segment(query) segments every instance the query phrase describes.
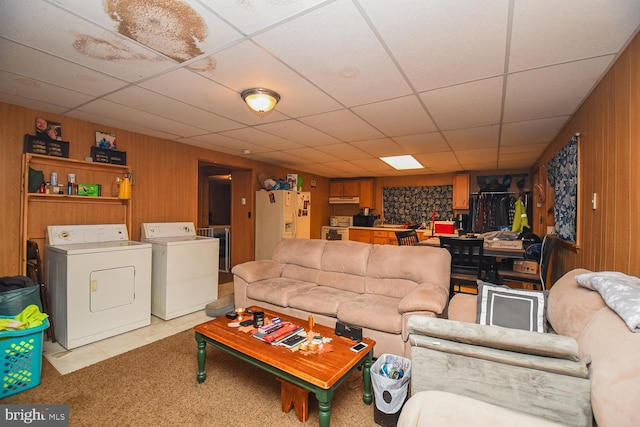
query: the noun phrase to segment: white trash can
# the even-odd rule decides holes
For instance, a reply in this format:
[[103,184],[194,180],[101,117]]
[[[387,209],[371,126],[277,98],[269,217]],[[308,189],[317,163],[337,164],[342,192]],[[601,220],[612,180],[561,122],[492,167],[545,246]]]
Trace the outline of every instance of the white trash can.
[[391,354],[382,354],[371,367],[371,378],[373,387],[375,403],[374,410],[374,421],[379,425],[386,427],[395,427],[404,403],[408,398],[408,391],[411,375],[411,361],[403,357]]

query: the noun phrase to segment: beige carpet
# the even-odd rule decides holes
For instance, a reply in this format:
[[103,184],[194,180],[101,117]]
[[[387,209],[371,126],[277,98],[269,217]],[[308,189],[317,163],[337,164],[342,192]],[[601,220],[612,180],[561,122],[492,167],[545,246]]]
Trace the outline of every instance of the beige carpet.
[[[207,347],[207,379],[202,385],[196,382],[197,364],[194,331],[188,330],[69,374],[62,376],[44,359],[40,386],[1,400],[1,404],[44,404],[65,403],[70,405],[70,426],[256,426],[285,426],[318,425],[318,406],[314,396],[310,397],[309,420],[304,424],[298,421],[294,409],[288,413],[281,412],[279,384],[272,375],[211,347]],[[373,419],[373,405],[367,406],[362,401],[362,374],[357,372],[338,388],[334,396],[331,414],[331,426],[375,426]]]

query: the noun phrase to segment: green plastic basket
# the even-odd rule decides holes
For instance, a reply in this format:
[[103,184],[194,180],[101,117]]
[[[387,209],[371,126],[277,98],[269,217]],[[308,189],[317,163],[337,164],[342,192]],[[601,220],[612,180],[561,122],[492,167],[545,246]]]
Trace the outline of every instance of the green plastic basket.
[[[43,332],[49,327],[49,320],[45,319],[42,325],[23,330],[7,331],[0,331],[0,349],[2,357],[1,370],[3,387],[0,393],[0,399],[7,397],[34,387],[40,384],[42,363]],[[14,318],[10,316],[0,316],[0,318]]]

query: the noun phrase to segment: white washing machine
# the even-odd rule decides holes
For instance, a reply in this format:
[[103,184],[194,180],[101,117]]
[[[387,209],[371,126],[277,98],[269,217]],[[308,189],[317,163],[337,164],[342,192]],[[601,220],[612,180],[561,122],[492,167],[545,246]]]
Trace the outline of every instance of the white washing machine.
[[152,278],[151,311],[153,315],[166,320],[204,309],[206,305],[216,300],[218,296],[219,238],[196,236],[196,228],[192,222],[172,222],[168,223],[143,223],[141,233],[142,241],[152,244]]
[[152,246],[147,243],[130,241],[126,224],[105,224],[101,225],[64,225],[47,227],[46,264],[47,282],[50,288],[52,313],[57,341],[66,348],[70,349],[136,329],[150,324]]

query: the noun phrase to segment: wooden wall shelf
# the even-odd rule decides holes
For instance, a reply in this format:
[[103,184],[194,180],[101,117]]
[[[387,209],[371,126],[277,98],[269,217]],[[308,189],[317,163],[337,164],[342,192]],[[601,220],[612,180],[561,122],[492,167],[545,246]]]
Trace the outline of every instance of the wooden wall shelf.
[[[27,153],[23,155],[21,201],[21,214],[20,271],[25,275],[26,265],[26,240],[35,240],[40,247],[40,252],[43,257],[46,241],[46,230],[48,225],[105,224],[126,224],[130,234],[132,221],[132,199],[122,199],[112,196],[112,186],[114,179],[131,173],[131,169],[127,166],[82,161],[71,159]],[[43,172],[45,181],[49,181],[51,172],[57,172],[59,183],[66,189],[68,173],[76,173],[76,183],[85,184],[101,184],[103,196],[85,196],[61,194],[28,193],[29,167]]]

